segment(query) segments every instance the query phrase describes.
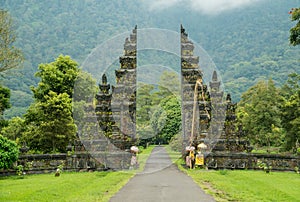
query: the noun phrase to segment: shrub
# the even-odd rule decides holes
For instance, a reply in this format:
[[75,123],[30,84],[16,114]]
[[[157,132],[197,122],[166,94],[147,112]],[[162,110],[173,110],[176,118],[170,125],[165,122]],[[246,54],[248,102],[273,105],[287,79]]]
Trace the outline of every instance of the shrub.
[[15,170],[16,168],[16,173],[19,177],[20,176],[23,174],[24,168],[22,165],[17,165],[19,166],[16,166]]
[[5,168],[3,169],[7,169],[10,168],[12,164],[16,161],[17,161],[19,152],[18,148],[16,143],[0,135],[0,169]]

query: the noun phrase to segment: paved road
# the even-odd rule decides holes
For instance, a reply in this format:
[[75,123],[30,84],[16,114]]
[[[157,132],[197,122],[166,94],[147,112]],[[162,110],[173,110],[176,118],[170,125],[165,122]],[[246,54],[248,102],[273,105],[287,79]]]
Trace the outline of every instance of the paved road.
[[205,194],[203,190],[189,177],[180,171],[178,170],[176,166],[172,164],[170,159],[164,148],[165,147],[155,147],[146,163],[145,169],[142,173],[138,174],[131,179],[116,195],[111,198],[110,202],[194,202],[203,201],[207,202],[216,201],[209,195]]

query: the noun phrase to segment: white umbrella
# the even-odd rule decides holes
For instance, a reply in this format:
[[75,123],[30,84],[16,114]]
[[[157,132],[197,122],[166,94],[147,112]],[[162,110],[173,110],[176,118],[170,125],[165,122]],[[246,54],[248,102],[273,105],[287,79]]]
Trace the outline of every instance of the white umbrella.
[[197,147],[201,149],[206,149],[207,147],[208,146],[203,143],[200,143]]
[[136,146],[131,146],[130,150],[136,153],[139,151],[138,147]]
[[195,147],[193,146],[188,146],[184,149],[186,149],[186,151],[194,151],[195,149]]

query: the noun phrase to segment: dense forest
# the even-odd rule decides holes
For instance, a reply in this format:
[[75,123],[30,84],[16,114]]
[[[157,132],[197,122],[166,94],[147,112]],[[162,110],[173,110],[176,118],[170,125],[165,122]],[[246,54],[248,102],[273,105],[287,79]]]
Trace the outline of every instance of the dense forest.
[[219,13],[205,14],[180,4],[164,9],[153,8],[149,5],[149,1],[131,1],[127,0],[115,1],[78,0],[72,1],[17,1],[3,0],[0,7],[9,11],[14,20],[17,37],[16,46],[22,49],[25,56],[24,68],[8,73],[2,83],[11,89],[11,98],[12,108],[6,111],[7,118],[24,113],[32,101],[32,95],[30,87],[36,85],[39,79],[34,76],[39,64],[50,62],[60,54],[70,55],[80,65],[92,50],[100,44],[116,35],[132,29],[136,24],[140,28],[147,28],[151,27],[174,30],[178,32],[180,23],[184,25],[188,31],[190,38],[204,48],[213,60],[221,74],[226,90],[231,93],[234,100],[239,101],[242,93],[259,80],[272,78],[277,86],[287,81],[287,75],[292,72],[299,72],[299,47],[291,47],[288,42],[289,30],[293,24],[288,13],[291,8],[300,5],[300,0],[283,1],[279,0],[262,0],[246,6]]

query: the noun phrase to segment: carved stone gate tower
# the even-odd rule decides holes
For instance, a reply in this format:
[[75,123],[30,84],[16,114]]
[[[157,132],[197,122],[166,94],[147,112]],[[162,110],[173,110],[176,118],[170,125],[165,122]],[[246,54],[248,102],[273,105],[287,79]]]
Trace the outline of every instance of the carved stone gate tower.
[[[203,74],[199,67],[199,56],[194,56],[194,44],[188,39],[188,35],[185,30],[181,24],[181,38],[180,36],[181,44],[181,81],[182,115],[182,129],[184,144],[185,145],[193,144],[194,141],[199,141],[203,139],[207,136],[207,130],[209,126],[210,112],[210,96],[207,90],[207,86],[203,84]],[[193,112],[194,114],[195,118],[193,121]],[[192,138],[191,136],[192,132],[194,134]],[[198,85],[196,86],[197,81]]]

